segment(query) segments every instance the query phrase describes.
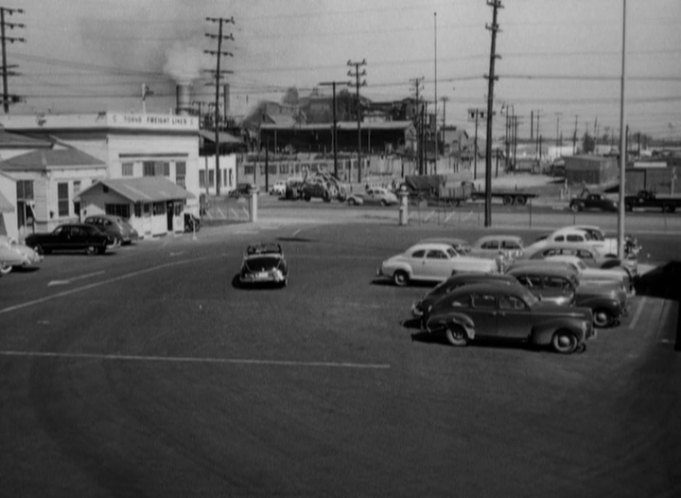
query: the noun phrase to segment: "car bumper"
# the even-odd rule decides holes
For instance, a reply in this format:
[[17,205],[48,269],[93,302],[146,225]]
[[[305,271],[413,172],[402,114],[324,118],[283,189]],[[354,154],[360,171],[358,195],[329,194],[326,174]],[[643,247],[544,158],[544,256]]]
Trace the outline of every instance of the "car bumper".
[[240,275],[239,279],[240,283],[245,284],[274,283],[282,283],[286,281],[286,276],[282,272],[278,270],[263,272],[258,272],[248,273],[244,275]]

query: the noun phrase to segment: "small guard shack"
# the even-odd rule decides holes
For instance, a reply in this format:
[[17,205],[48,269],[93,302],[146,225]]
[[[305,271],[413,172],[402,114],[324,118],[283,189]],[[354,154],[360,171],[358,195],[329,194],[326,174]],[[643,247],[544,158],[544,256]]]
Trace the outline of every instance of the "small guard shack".
[[116,179],[101,179],[80,193],[76,199],[80,201],[82,218],[92,215],[103,214],[116,215],[126,219],[137,230],[141,237],[161,236],[170,233],[181,233],[184,229],[184,214],[187,199],[194,198],[193,194],[164,177],[144,177],[140,178]]

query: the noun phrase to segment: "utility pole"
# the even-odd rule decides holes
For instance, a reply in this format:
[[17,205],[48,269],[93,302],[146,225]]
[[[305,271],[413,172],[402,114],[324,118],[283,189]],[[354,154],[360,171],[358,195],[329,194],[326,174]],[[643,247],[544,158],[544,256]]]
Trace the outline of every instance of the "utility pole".
[[337,147],[337,127],[336,94],[336,85],[349,85],[349,82],[337,81],[332,81],[330,82],[324,82],[320,83],[320,86],[332,86],[332,118],[333,122],[332,133],[332,147],[333,151],[334,171],[334,176],[338,179],[338,170]]
[[561,147],[562,145],[561,141],[560,140],[560,130],[559,132],[560,124],[560,118],[562,114],[561,112],[557,112],[555,113],[556,117],[556,135],[555,139],[556,147]]
[[437,172],[437,164],[439,156],[438,138],[437,127],[438,104],[437,83],[437,12],[434,12],[434,126],[435,162],[435,172]]
[[478,147],[478,129],[479,119],[485,119],[485,113],[483,110],[475,108],[476,109],[468,109],[468,115],[470,120],[475,122],[474,149],[474,180],[477,180],[477,169]]
[[443,155],[445,151],[446,137],[445,132],[446,134],[446,104],[449,100],[449,97],[445,96],[443,96],[440,100],[442,101],[443,105],[442,131],[442,149]]
[[410,81],[414,86],[416,100],[415,119],[417,142],[417,162],[419,175],[423,175],[422,152],[423,145],[422,142],[422,116],[420,98],[420,89],[424,79],[424,77],[411,79]]
[[[223,35],[223,25],[227,23],[235,24],[234,17],[226,18],[215,18],[207,17],[206,20],[207,21],[219,24],[218,35],[206,33],[205,36],[211,39],[217,39],[217,50],[204,50],[204,53],[216,56],[215,93],[215,159],[216,195],[220,196],[220,169],[219,165],[220,149],[219,132],[220,98],[221,56],[234,56],[231,52],[222,51],[222,40],[234,40],[232,34],[227,35]],[[205,179],[208,183],[208,178]]]
[[619,180],[618,227],[618,256],[622,261],[625,256],[625,210],[626,172],[627,150],[627,136],[628,128],[625,127],[626,121],[625,89],[626,75],[626,17],[627,9],[626,0],[623,0],[622,23],[622,43],[621,66],[620,95],[620,125],[619,170],[620,176]]
[[573,155],[577,154],[576,153],[577,130],[578,128],[578,115],[575,115],[575,122],[573,136]]
[[358,170],[358,183],[362,182],[361,148],[361,104],[359,90],[361,86],[366,86],[366,80],[360,82],[360,78],[366,76],[366,70],[364,69],[360,70],[360,66],[366,66],[366,59],[364,59],[360,62],[355,62],[348,60],[347,65],[355,68],[354,72],[350,69],[347,74],[350,77],[355,77],[357,106],[356,113],[357,111],[357,127],[358,143],[357,148]]
[[496,53],[496,38],[499,27],[497,20],[498,10],[503,7],[500,0],[488,0],[487,5],[493,7],[493,17],[491,25],[486,25],[486,29],[491,30],[491,44],[489,70],[487,77],[488,81],[487,120],[486,141],[485,198],[485,227],[492,226],[491,213],[492,147],[493,136],[492,135],[494,94],[495,70],[495,60],[500,57]]
[[6,36],[6,29],[25,28],[25,25],[20,23],[11,23],[5,21],[5,16],[17,13],[23,14],[25,12],[21,9],[16,9],[0,7],[0,36],[2,52],[2,70],[3,92],[3,106],[5,114],[9,114],[9,107],[10,103],[15,103],[21,101],[20,97],[13,95],[9,95],[8,84],[8,76],[14,76],[19,74],[9,70],[17,66],[15,65],[11,66],[7,64],[6,46],[7,42],[13,43],[16,42],[25,42],[24,38]]

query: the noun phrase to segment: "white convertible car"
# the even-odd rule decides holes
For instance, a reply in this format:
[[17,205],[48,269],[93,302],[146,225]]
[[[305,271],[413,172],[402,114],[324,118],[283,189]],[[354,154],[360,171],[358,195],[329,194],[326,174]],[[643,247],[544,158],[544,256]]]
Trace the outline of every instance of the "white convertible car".
[[401,286],[407,285],[411,281],[425,281],[440,282],[455,274],[464,272],[469,273],[497,273],[497,263],[492,259],[464,256],[459,254],[451,245],[443,243],[420,243],[412,246],[402,253],[389,258],[382,263],[377,272],[377,276],[391,279],[396,285]]

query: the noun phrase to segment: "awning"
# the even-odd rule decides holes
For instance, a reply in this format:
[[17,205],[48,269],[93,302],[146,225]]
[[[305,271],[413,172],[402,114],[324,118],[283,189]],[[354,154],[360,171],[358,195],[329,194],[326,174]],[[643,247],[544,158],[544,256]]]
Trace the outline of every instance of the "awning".
[[3,196],[1,192],[0,193],[0,213],[9,212],[14,212],[15,210],[13,205]]
[[196,198],[193,194],[172,182],[164,177],[143,177],[141,178],[111,179],[102,179],[81,192],[75,199],[80,200],[85,196],[93,194],[94,192],[111,190],[132,202],[158,202],[174,200]]

